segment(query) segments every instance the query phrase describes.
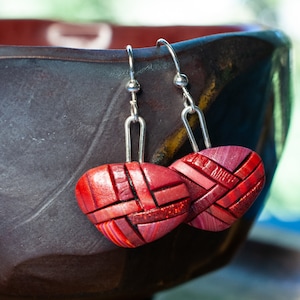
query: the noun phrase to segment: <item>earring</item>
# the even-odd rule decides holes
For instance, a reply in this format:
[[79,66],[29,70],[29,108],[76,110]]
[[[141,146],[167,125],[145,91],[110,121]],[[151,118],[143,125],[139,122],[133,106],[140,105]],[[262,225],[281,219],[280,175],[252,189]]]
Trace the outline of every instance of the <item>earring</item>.
[[[133,52],[130,45],[126,49],[129,57],[130,79],[126,86],[127,90],[131,93],[131,114],[125,121],[126,162],[103,165],[89,170],[78,180],[75,190],[76,197],[80,208],[101,233],[118,246],[132,248],[140,246],[153,241],[165,235],[184,221],[187,217],[189,209],[190,199],[188,190],[180,175],[171,169],[153,164],[144,162],[144,154],[146,127],[145,120],[138,114],[137,93],[140,89],[138,81],[134,78],[133,59]],[[138,162],[132,161],[131,152],[131,124],[139,124],[139,145]]]
[[[170,53],[174,61],[176,69],[176,73],[173,83],[178,87],[182,89],[184,101],[184,108],[181,114],[182,121],[185,127],[194,152],[174,162],[169,168],[178,172],[187,185],[190,192],[191,202],[191,207],[187,222],[191,226],[204,230],[213,231],[220,231],[228,228],[249,209],[258,196],[264,186],[265,178],[265,174],[262,161],[258,154],[250,149],[239,146],[224,146],[212,148],[203,112],[196,106],[192,97],[187,89],[188,79],[186,75],[181,73],[178,59],[174,50],[170,44],[164,39],[159,39],[156,46],[165,45]],[[200,151],[188,120],[188,115],[197,113],[206,149]]]

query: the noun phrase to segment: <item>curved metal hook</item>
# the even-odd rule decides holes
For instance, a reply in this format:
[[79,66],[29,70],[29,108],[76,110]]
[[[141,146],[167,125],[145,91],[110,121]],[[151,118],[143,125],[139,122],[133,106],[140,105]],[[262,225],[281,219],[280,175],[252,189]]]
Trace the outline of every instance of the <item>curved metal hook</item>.
[[129,68],[130,76],[130,80],[135,80],[134,75],[133,59],[133,52],[132,47],[131,45],[127,45],[126,48],[127,54],[128,52],[129,62]]
[[[187,99],[190,100],[191,96],[190,96],[188,91],[187,91],[186,87],[188,84],[188,79],[186,75],[182,73],[181,73],[179,61],[176,53],[170,43],[165,40],[166,39],[161,38],[157,40],[156,45],[158,47],[161,45],[165,45],[167,48],[172,57],[173,61],[175,65],[176,70],[176,74],[174,77],[173,82],[177,87],[182,88],[183,92],[186,96]],[[193,103],[189,103],[192,105],[193,105]]]
[[157,46],[159,47],[161,44],[166,46],[168,49],[173,59],[176,69],[177,73],[179,74],[181,73],[180,68],[180,66],[178,58],[176,54],[176,53],[173,48],[165,39],[161,38],[157,40],[156,45]]
[[126,85],[126,89],[131,93],[132,98],[130,102],[131,106],[131,116],[133,116],[134,117],[136,122],[138,122],[138,113],[137,98],[136,93],[140,90],[140,86],[139,82],[135,79],[134,75],[133,58],[133,51],[131,45],[127,45],[126,49],[128,54],[129,60],[129,71],[130,79]]

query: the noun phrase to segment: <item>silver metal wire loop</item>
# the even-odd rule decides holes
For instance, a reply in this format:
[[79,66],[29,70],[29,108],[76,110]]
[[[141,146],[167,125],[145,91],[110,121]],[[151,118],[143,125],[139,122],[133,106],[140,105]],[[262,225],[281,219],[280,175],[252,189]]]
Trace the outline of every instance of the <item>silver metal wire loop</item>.
[[194,152],[198,152],[199,148],[188,120],[188,114],[192,114],[197,113],[199,119],[200,125],[206,148],[210,148],[211,144],[208,132],[204,115],[200,108],[196,106],[194,101],[192,97],[187,88],[188,82],[188,77],[180,71],[180,67],[178,58],[174,49],[165,39],[161,38],[157,40],[156,44],[158,48],[161,45],[165,45],[170,53],[173,59],[175,66],[176,70],[176,74],[173,80],[174,85],[182,89],[184,102],[184,108],[181,115],[182,120],[185,127]]
[[144,119],[139,116],[138,110],[137,97],[137,93],[140,89],[140,84],[135,78],[134,74],[133,59],[133,53],[131,45],[127,45],[126,49],[128,54],[129,60],[129,71],[130,79],[126,85],[126,89],[131,93],[130,108],[130,115],[125,121],[124,128],[125,126],[125,138],[126,158],[126,162],[132,161],[132,150],[131,127],[131,123],[139,123],[139,132],[138,155],[138,160],[141,164],[144,160],[145,139],[146,135],[146,124]]
[[210,139],[207,133],[209,133],[208,132],[204,116],[203,117],[203,113],[197,105],[193,110],[189,105],[182,110],[181,117],[187,131],[188,136],[194,152],[199,152],[199,148],[192,130],[188,120],[188,115],[191,114],[197,113],[199,119],[200,125],[202,131],[204,142],[206,148],[210,148],[211,144]]
[[138,160],[140,163],[144,162],[144,156],[145,140],[146,128],[146,124],[143,118],[139,116],[138,117],[138,121],[136,122],[136,121],[134,116],[130,116],[126,119],[125,124],[125,135],[126,155],[126,162],[131,162],[132,160],[132,151],[131,130],[131,125],[132,123],[137,123],[138,122],[140,127],[139,134],[138,155]]

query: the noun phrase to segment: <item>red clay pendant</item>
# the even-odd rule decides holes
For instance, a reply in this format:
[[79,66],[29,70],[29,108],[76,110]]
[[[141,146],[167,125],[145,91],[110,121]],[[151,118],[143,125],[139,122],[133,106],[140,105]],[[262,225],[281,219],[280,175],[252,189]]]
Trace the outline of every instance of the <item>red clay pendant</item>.
[[78,203],[81,209],[95,226],[100,231],[108,238],[118,246],[132,248],[140,246],[153,241],[163,236],[172,230],[184,221],[187,217],[190,204],[190,198],[188,190],[180,175],[173,171],[167,168],[149,163],[128,162],[124,163],[108,164],[97,167],[86,172],[79,180],[76,186],[76,195]]
[[188,155],[178,160],[171,165],[170,169],[175,170],[180,174],[187,185],[190,192],[191,202],[191,208],[187,222],[190,225],[203,230],[214,231],[220,231],[229,227],[246,212],[256,199],[264,186],[265,178],[264,168],[260,157],[253,151],[247,148],[236,146],[221,146],[223,147],[210,148],[194,153]]

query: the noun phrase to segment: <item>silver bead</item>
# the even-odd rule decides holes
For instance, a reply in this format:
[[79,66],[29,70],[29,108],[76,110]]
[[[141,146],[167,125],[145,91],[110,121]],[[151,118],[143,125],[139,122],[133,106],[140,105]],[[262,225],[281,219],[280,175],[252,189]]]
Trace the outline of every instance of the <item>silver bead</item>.
[[188,84],[188,79],[186,75],[184,74],[177,73],[174,78],[173,81],[174,84],[178,87],[183,88],[181,87],[186,87]]
[[140,89],[140,85],[138,81],[134,79],[132,80],[131,80],[127,83],[126,88],[129,92],[137,93]]

